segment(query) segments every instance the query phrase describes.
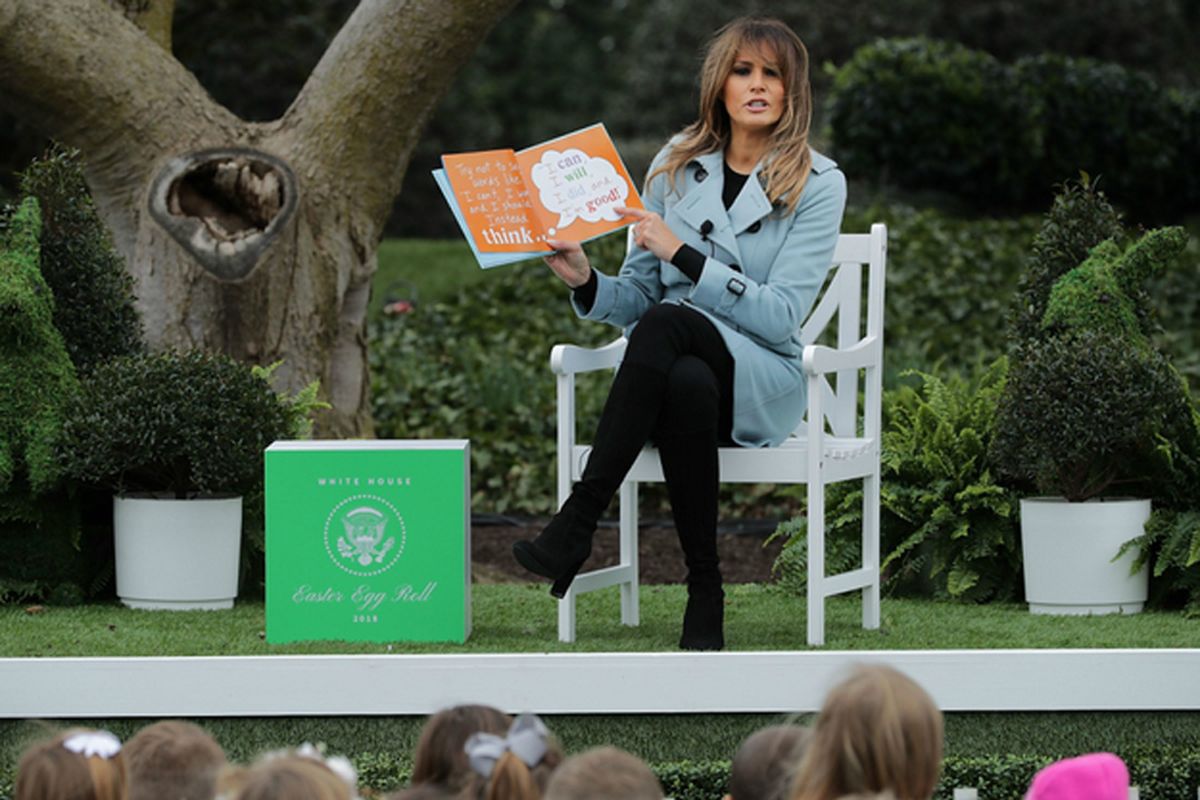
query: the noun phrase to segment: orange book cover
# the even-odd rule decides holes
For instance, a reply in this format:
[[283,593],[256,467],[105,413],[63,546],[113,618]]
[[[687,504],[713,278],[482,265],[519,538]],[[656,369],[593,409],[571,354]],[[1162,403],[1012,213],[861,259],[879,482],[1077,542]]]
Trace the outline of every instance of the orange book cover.
[[[634,184],[603,124],[596,124],[517,152],[510,150],[493,150],[443,155],[443,168],[434,174],[483,267],[544,255],[550,249],[545,243],[547,237],[583,241],[623,228],[630,223],[614,210],[619,206],[644,208]],[[490,254],[507,254],[501,259]]]

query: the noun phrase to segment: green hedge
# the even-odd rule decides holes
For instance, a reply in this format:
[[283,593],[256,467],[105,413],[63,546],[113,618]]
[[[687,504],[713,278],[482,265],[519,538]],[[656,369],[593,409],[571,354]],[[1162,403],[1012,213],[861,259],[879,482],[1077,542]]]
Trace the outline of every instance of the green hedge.
[[873,222],[886,222],[889,232],[888,271],[884,316],[886,385],[896,385],[898,373],[908,369],[929,369],[936,364],[961,370],[981,361],[991,360],[1003,353],[1005,320],[1032,237],[1039,227],[1035,215],[1011,219],[961,219],[929,209],[919,210],[902,204],[880,205],[849,209],[841,229],[846,232],[865,232]]
[[[1052,759],[1107,748],[1125,757],[1144,798],[1194,797],[1200,782],[1197,765],[1200,746],[1198,714],[1190,712],[1116,712],[1032,713],[947,713],[942,786],[980,787],[983,800],[1017,800],[1036,769]],[[672,714],[666,715],[552,715],[544,718],[567,752],[576,752],[608,742],[635,753],[652,764],[667,790],[679,798],[719,798],[727,775],[729,758],[743,738],[764,726],[789,721],[807,725],[812,716],[790,717],[774,714],[737,714],[703,715]],[[325,742],[329,752],[349,755],[361,774],[361,784],[384,792],[399,787],[408,779],[413,751],[425,717],[418,716],[326,718],[218,718],[195,720],[221,743],[231,760],[244,764],[262,752],[308,741]],[[125,740],[151,721],[132,718],[44,722],[0,721],[0,797],[11,797],[12,776],[20,753],[29,744],[73,724],[106,728]]]
[[[1034,774],[1055,758],[1023,755],[998,755],[970,758],[950,757],[944,758],[940,779],[934,794],[934,800],[951,800],[954,788],[965,787],[976,788],[982,800],[1020,800],[1024,795]],[[1131,778],[1131,785],[1139,787],[1141,796],[1148,798],[1192,798],[1200,785],[1200,753],[1185,751],[1159,754],[1124,756]],[[682,761],[650,764],[666,795],[677,800],[717,800],[726,794],[730,765],[728,761]],[[410,768],[392,753],[367,752],[354,755],[351,760],[359,776],[360,793],[368,797],[397,790],[408,784]],[[0,799],[12,799],[14,774],[0,778]]]
[[1045,205],[1057,183],[1076,177],[1081,170],[1100,177],[1105,190],[1139,219],[1177,219],[1200,206],[1200,146],[1195,135],[1200,126],[1200,101],[1194,90],[1167,90],[1150,77],[1115,64],[1055,55],[1028,56],[1007,66],[987,53],[949,42],[916,38],[882,40],[859,49],[837,72],[829,102],[829,126],[834,145],[833,152],[847,174],[916,190],[947,192],[978,208],[1039,208]]

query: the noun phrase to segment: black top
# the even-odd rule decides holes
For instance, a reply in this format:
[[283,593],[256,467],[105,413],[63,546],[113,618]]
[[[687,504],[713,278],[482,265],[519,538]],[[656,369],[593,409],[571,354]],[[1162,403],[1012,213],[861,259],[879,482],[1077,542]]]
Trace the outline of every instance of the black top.
[[[699,281],[706,259],[705,255],[689,245],[683,244],[672,257],[671,263],[695,283]],[[722,193],[722,201],[725,208],[730,208],[750,176],[734,171],[727,162],[723,162],[724,182]],[[598,283],[598,279],[593,268],[587,282],[573,290],[575,300],[585,312],[589,310],[594,302]]]

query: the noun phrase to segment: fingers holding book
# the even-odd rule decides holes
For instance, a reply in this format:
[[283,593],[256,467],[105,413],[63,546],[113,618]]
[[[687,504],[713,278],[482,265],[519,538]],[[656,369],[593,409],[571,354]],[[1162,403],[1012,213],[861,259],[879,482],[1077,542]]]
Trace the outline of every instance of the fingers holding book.
[[544,261],[557,276],[572,289],[587,283],[590,276],[591,268],[588,259],[579,242],[555,239],[547,239],[546,244],[554,249],[554,253],[544,256]]

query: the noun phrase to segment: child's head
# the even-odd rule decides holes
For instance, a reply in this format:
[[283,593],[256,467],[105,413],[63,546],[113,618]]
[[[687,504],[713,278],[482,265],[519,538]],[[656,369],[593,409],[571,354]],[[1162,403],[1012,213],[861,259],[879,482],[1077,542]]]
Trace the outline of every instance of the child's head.
[[859,666],[849,677],[834,688],[825,699],[792,790],[792,800],[828,800],[846,795],[890,792],[899,800],[925,800],[930,797],[936,784],[941,761],[943,724],[941,712],[923,688],[899,671],[883,665]]
[[775,725],[760,730],[751,735],[741,744],[732,762],[729,786],[730,797],[734,800],[784,800],[812,732],[807,728],[795,725]]
[[213,737],[200,727],[189,722],[170,720],[156,723],[143,728],[126,743],[123,752],[128,772],[128,800],[158,800],[169,797],[173,800],[211,800],[215,795],[217,777],[226,762],[225,754]]
[[427,783],[412,785],[386,796],[386,800],[451,800],[457,796],[438,784]]
[[455,791],[463,786],[471,774],[464,748],[465,743],[472,734],[480,732],[503,735],[508,729],[512,719],[500,710],[486,705],[459,705],[439,711],[428,719],[423,728],[414,755],[412,781],[414,785],[429,783],[439,784]]
[[26,748],[19,762],[14,790],[14,800],[124,800],[126,789],[126,768],[119,740],[107,731],[75,729]]
[[657,778],[643,761],[631,754],[610,745],[589,750],[567,759],[552,775],[546,789],[545,800],[662,800],[663,792]]
[[1034,777],[1026,796],[1027,800],[1125,800],[1129,794],[1129,775],[1125,763],[1117,756],[1110,753],[1093,753],[1056,762],[1040,770]]
[[489,733],[474,733],[467,740],[464,749],[472,775],[462,792],[463,797],[481,800],[540,800],[550,777],[562,760],[562,752],[540,719],[533,714],[523,714],[517,717],[503,736]]
[[261,759],[251,767],[227,772],[220,780],[222,795],[230,800],[353,800],[355,793],[345,779],[337,774],[323,762],[309,756],[293,755],[272,755]]

